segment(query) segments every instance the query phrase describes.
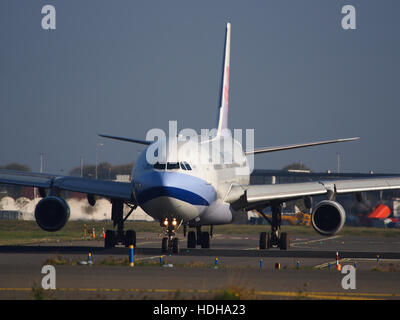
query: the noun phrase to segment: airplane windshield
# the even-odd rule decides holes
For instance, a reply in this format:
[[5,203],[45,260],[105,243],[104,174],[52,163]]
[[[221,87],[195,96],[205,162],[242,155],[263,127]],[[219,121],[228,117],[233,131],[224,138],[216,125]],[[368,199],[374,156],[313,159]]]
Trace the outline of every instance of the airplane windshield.
[[163,170],[167,169],[168,170],[176,170],[181,168],[183,170],[193,170],[187,162],[170,162],[164,163],[156,162],[153,167],[155,168],[153,169]]
[[191,166],[186,162],[183,162],[183,163],[185,166],[187,170],[192,170]]
[[167,164],[163,163],[156,162],[154,165],[154,169],[156,169],[165,170],[166,166],[166,165]]
[[168,162],[167,165],[167,169],[170,170],[179,169],[179,163],[177,162]]

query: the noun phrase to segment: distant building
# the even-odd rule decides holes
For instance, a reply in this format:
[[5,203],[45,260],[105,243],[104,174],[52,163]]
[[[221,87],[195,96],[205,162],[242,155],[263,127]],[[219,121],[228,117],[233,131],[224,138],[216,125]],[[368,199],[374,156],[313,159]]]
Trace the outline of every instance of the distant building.
[[23,220],[23,214],[21,211],[15,210],[0,210],[0,220]]
[[130,182],[131,180],[131,175],[127,174],[129,175],[116,175],[116,177],[115,181],[122,182]]

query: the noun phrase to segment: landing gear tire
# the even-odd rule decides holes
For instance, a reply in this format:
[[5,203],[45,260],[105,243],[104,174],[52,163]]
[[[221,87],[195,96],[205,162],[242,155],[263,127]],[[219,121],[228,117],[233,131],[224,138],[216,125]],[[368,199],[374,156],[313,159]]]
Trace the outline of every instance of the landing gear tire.
[[204,248],[210,248],[210,237],[209,232],[202,232],[201,239],[201,247]]
[[290,240],[288,235],[286,234],[288,233],[282,232],[279,241],[279,246],[281,250],[288,250],[290,247]]
[[196,235],[194,231],[189,231],[187,237],[187,248],[196,248],[197,241],[196,240]]
[[271,235],[270,233],[262,232],[260,233],[259,248],[260,250],[269,249],[272,247]]
[[172,252],[175,253],[179,253],[179,240],[178,238],[174,238],[172,242]]
[[289,236],[284,232],[280,232],[281,221],[282,209],[282,203],[276,203],[271,206],[272,214],[272,219],[267,218],[263,212],[260,212],[264,219],[268,221],[271,225],[271,233],[262,232],[260,235],[259,246],[260,250],[269,249],[273,247],[279,248],[282,250],[288,250],[290,247],[290,243]]
[[196,241],[196,245],[202,245],[202,237],[201,226],[197,226],[196,229],[197,236],[196,239],[197,237]]
[[136,232],[133,230],[127,230],[125,234],[125,238],[124,241],[125,247],[130,247],[128,246],[132,245],[136,247]]
[[162,240],[161,252],[164,253],[168,253],[168,242],[169,242],[167,237],[164,237]]
[[111,230],[106,230],[105,237],[105,248],[113,248],[115,245],[115,237],[116,239],[115,231]]
[[268,233],[267,235],[266,244],[266,248],[268,249],[272,248],[272,246],[271,233]]
[[116,231],[112,230],[107,230],[105,236],[105,240],[104,244],[105,248],[110,248],[114,247],[119,244],[127,246],[132,245],[136,246],[136,234],[134,230],[129,230],[124,233],[124,224],[126,220],[130,215],[136,207],[136,206],[125,203],[131,208],[129,212],[125,217],[123,216],[124,202],[120,200],[116,199],[111,199],[112,206],[111,209],[111,219],[113,222],[114,227],[118,227]]
[[267,245],[267,237],[266,232],[261,232],[260,234],[259,245],[259,249],[262,250],[266,249]]

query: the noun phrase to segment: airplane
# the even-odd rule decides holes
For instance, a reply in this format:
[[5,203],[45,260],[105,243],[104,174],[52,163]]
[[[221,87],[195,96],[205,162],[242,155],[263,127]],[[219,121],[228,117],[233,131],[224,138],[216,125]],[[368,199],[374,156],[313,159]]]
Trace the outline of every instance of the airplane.
[[[48,174],[0,170],[0,184],[36,187],[43,198],[37,204],[34,214],[37,224],[44,230],[51,232],[57,231],[64,227],[69,218],[70,209],[67,203],[59,194],[63,190],[86,193],[89,204],[94,205],[98,196],[109,199],[112,205],[111,216],[115,230],[107,230],[104,244],[106,248],[111,248],[119,244],[136,246],[136,233],[133,229],[124,231],[124,223],[135,208],[140,207],[149,215],[159,222],[164,229],[164,236],[161,243],[161,252],[179,253],[179,239],[176,235],[176,231],[183,226],[188,248],[210,248],[210,238],[213,232],[213,226],[232,223],[236,217],[250,210],[256,210],[262,213],[265,208],[271,208],[272,218],[263,217],[271,224],[271,232],[261,232],[259,238],[259,250],[274,248],[285,250],[290,249],[290,239],[286,232],[281,232],[281,220],[283,203],[292,200],[303,199],[307,208],[311,209],[311,223],[316,232],[325,236],[333,235],[343,227],[346,217],[345,210],[335,199],[337,194],[354,193],[360,202],[363,193],[367,191],[400,189],[400,178],[386,177],[359,179],[344,179],[308,182],[262,185],[250,185],[250,166],[248,157],[258,154],[328,144],[353,141],[359,138],[351,138],[330,140],[282,146],[244,150],[240,141],[231,136],[228,127],[231,24],[227,22],[226,27],[223,66],[219,99],[217,128],[207,141],[198,135],[187,141],[178,140],[176,135],[154,141],[99,134],[101,137],[138,144],[145,146],[134,165],[131,182],[121,182]],[[235,154],[233,162],[231,150],[214,150],[220,143],[234,146]],[[311,197],[325,194],[327,198],[313,206]],[[149,154],[165,160],[153,162],[149,161]],[[130,207],[129,213],[124,217],[123,209],[124,203]],[[215,153],[219,157],[217,162],[213,162]],[[210,227],[209,231],[202,230],[206,225]],[[175,144],[175,148],[166,147]],[[204,158],[200,159],[200,150]],[[187,228],[196,229],[187,232]]]

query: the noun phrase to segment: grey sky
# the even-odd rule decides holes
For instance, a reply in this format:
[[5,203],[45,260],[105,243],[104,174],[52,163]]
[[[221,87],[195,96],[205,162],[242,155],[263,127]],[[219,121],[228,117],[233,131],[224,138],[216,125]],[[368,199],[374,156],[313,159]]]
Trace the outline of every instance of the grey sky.
[[[136,158],[141,146],[97,138],[97,132],[143,139],[150,128],[168,129],[168,120],[178,120],[178,128],[213,128],[216,124],[216,117],[225,25],[229,17],[232,24],[232,41],[230,83],[230,113],[229,124],[231,128],[255,128],[255,147],[262,147],[346,137],[361,136],[361,141],[256,156],[256,168],[278,169],[294,161],[301,161],[315,170],[336,169],[336,153],[341,152],[341,167],[343,171],[358,171],[399,172],[400,149],[398,144],[400,51],[398,32],[400,28],[400,1],[281,1],[175,1],[65,1],[1,0],[0,5],[0,166],[15,161],[28,165],[35,171],[39,170],[39,152],[45,152],[45,172],[66,173],[78,164],[82,155],[85,163],[95,163],[96,143],[105,143],[99,150],[99,160],[116,164],[127,163]],[[357,11],[357,31],[344,31],[341,27],[341,7],[346,4],[353,4]],[[41,29],[41,8],[46,4],[53,4],[57,11],[57,30],[47,31]]]

